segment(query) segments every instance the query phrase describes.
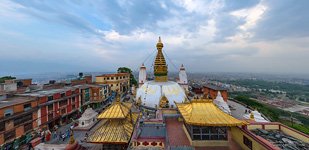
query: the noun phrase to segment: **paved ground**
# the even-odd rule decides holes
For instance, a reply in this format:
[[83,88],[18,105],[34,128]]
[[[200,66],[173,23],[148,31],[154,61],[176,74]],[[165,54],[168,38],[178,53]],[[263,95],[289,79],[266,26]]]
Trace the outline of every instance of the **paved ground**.
[[[70,131],[70,126],[74,123],[70,123],[70,124],[65,125],[58,128],[57,131],[57,135],[58,136],[54,137],[54,132],[52,135],[52,139],[49,141],[45,143],[50,144],[66,144],[70,141],[69,140],[70,137],[68,135],[63,141],[62,138],[59,138],[60,132],[61,134],[66,133],[67,136],[67,132],[69,129]],[[87,148],[90,148],[98,146],[96,144],[92,144],[83,142],[84,138],[85,138],[85,134],[88,132],[92,132],[96,130],[97,128],[101,126],[103,122],[99,122],[89,131],[78,131],[74,130],[74,137],[76,141],[77,141],[83,146]],[[102,108],[105,108],[107,106],[102,106]],[[99,111],[102,109],[98,109],[95,111]]]
[[183,123],[178,121],[177,118],[167,118],[166,121],[166,129],[168,133],[168,138],[170,146],[190,146],[190,143],[182,127],[182,125]]
[[243,116],[245,114],[245,110],[247,109],[246,107],[240,104],[230,100],[227,101],[227,102],[229,106],[233,107],[231,108],[231,112],[232,116],[238,119],[244,119]]

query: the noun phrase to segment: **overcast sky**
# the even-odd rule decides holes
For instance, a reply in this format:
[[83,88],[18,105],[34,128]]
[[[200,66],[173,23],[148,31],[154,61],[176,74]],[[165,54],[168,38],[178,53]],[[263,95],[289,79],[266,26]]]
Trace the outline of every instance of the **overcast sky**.
[[18,0],[14,1],[0,0],[0,74],[55,72],[92,71],[115,71],[120,66],[127,66],[135,70],[146,60],[147,66],[150,70],[154,55],[155,45],[160,35],[164,44],[164,50],[167,55],[170,71],[174,71],[183,63],[189,72],[245,72],[309,74],[309,0],[212,0],[174,0],[170,1],[162,0],[102,0],[92,1],[86,0],[82,1],[54,0]]

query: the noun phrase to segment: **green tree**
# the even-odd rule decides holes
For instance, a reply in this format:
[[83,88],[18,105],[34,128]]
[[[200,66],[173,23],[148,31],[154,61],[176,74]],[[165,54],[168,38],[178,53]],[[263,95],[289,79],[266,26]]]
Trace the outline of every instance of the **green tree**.
[[136,86],[137,85],[137,81],[134,76],[133,77],[132,70],[130,68],[126,67],[119,67],[117,71],[119,73],[130,73],[130,86],[135,85]]
[[16,79],[16,77],[9,76],[5,76],[0,78],[0,83],[4,83],[6,79],[7,80]]

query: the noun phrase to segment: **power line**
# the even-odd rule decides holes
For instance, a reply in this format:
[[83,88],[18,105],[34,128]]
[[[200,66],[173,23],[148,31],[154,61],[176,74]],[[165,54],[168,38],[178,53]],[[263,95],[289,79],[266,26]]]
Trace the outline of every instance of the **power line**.
[[[155,51],[154,49],[142,62],[142,63],[146,64],[145,63],[150,57],[151,56],[152,56]],[[136,66],[138,67],[134,70],[137,72],[139,71],[139,65]]]
[[173,66],[174,68],[175,66],[176,71],[178,71],[178,67],[176,66],[165,52],[164,50],[163,52],[169,61]]

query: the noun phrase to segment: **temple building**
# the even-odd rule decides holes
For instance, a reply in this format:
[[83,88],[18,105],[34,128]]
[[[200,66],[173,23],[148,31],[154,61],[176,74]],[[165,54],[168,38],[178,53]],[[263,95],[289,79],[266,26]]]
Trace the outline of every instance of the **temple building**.
[[[175,105],[174,101],[180,103],[180,102],[184,102],[187,98],[185,92],[185,91],[179,84],[173,81],[168,81],[168,67],[165,60],[163,53],[163,42],[162,44],[161,39],[159,36],[159,40],[156,46],[157,48],[157,53],[154,64],[154,81],[145,81],[143,85],[138,88],[136,95],[136,101],[140,103],[143,106],[149,108],[153,108],[153,109],[161,107],[175,107]],[[140,71],[140,74],[141,72],[144,78],[144,71]]]
[[241,126],[246,124],[245,122],[240,120],[236,119],[220,110],[214,104],[212,100],[208,99],[195,99],[188,103],[176,103],[177,107],[184,121],[185,132],[192,146],[228,146],[229,144],[228,133],[231,127]]
[[118,93],[116,102],[115,102],[103,112],[102,113],[98,115],[98,119],[102,120],[101,121],[101,126],[96,130],[89,134],[89,138],[88,136],[87,141],[89,143],[102,144],[102,149],[106,150],[111,149],[109,150],[120,149],[126,149],[130,140],[133,130],[136,124],[137,119],[140,113],[136,112],[132,112],[132,103],[124,102],[120,102],[120,97]]
[[[178,83],[168,80],[168,68],[162,51],[163,45],[160,38],[157,44],[157,53],[154,64],[154,81],[145,81],[146,69],[142,65],[139,78],[139,83],[143,83],[137,90],[135,103],[120,102],[119,95],[114,103],[98,116],[100,126],[91,133],[86,141],[90,143],[102,144],[102,149],[130,149],[134,150],[155,149],[161,150],[166,149],[172,150],[181,149],[192,150],[196,149],[219,150],[238,150],[242,149],[247,150],[278,150],[284,145],[287,140],[282,141],[281,135],[287,137],[295,143],[302,143],[294,146],[301,149],[309,145],[309,136],[279,123],[265,122],[258,122],[259,113],[252,112],[249,119],[237,119],[232,116],[229,107],[220,90],[210,92],[213,96],[191,99],[187,98],[185,90],[181,87],[180,82],[184,83],[188,81],[182,65]],[[280,138],[272,137],[265,135],[269,132],[273,132],[280,133]],[[265,138],[269,138],[272,142],[267,141]],[[135,109],[140,110],[134,112]]]

